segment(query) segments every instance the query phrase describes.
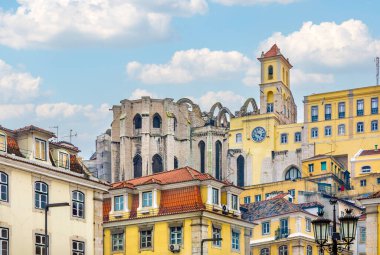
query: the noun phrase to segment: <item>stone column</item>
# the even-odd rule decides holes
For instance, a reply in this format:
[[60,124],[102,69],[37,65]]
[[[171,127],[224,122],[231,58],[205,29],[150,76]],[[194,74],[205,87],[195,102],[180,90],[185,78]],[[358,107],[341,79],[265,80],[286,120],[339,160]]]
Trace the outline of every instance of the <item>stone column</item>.
[[94,255],[102,255],[103,253],[103,224],[102,226],[103,218],[103,194],[96,192],[94,192],[94,201],[93,199],[94,204],[93,208],[94,212],[94,220],[93,224],[94,228]]
[[142,97],[141,113],[142,117],[141,143],[141,147],[142,167],[142,176],[145,176],[151,174],[152,172],[151,168],[152,158],[153,155],[150,155],[150,139],[151,141],[150,135],[151,123],[150,118],[153,116],[150,116],[150,109],[151,101],[150,97]]
[[[208,237],[208,223],[206,219],[202,218],[199,217],[192,220],[191,228],[192,242],[192,255],[200,255],[201,253],[201,240],[206,238],[210,238],[212,237]],[[208,243],[206,242],[203,247],[203,253],[204,255],[208,255]]]
[[374,205],[370,205],[366,206],[366,254],[377,254],[378,248],[378,241],[379,243],[378,236],[378,223],[379,225],[378,218],[378,206],[379,205],[375,204]]

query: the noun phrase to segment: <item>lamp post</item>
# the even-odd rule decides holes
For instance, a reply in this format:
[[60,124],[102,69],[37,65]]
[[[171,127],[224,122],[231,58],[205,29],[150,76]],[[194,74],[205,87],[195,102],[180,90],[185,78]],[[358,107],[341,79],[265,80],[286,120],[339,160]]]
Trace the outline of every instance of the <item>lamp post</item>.
[[47,226],[48,228],[47,221],[47,215],[49,208],[54,207],[58,207],[69,206],[69,203],[65,202],[61,203],[56,203],[46,204],[45,209],[45,240],[44,247],[45,245],[44,255],[48,255],[48,245],[49,241],[48,239],[48,235]]
[[211,242],[218,241],[222,241],[222,238],[208,238],[206,239],[202,239],[201,242],[201,255],[203,255],[203,246],[204,242]]
[[333,243],[328,243],[329,231],[331,220],[323,217],[324,213],[323,210],[318,213],[318,217],[314,220],[312,222],[314,230],[315,241],[319,246],[321,251],[328,250],[329,253],[335,255],[343,251],[343,248],[349,249],[355,238],[356,232],[356,228],[359,217],[352,214],[352,209],[346,209],[346,215],[339,217],[340,225],[340,232],[337,232],[336,211],[336,206],[337,200],[334,196],[330,200],[330,202],[333,206],[333,219],[332,234],[331,238]]

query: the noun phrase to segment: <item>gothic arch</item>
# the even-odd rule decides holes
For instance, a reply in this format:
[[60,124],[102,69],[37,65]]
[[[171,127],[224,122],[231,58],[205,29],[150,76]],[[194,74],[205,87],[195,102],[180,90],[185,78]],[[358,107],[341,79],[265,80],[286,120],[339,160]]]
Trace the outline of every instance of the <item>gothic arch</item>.
[[[226,114],[229,114],[230,118],[234,118],[234,116],[228,108],[224,107],[219,111],[217,118],[217,121],[216,126],[220,127],[225,121],[226,125],[228,122],[228,120]],[[227,127],[227,126],[228,125],[224,126]]]
[[245,184],[245,160],[243,156],[241,154],[237,159],[237,186],[243,187]]
[[158,173],[163,171],[163,163],[162,158],[159,154],[155,154],[152,158],[152,172],[154,173]]
[[215,178],[219,180],[223,179],[222,178],[222,144],[219,140],[215,142]]
[[201,173],[205,173],[205,164],[206,154],[205,147],[206,149],[205,143],[202,139],[198,144],[199,152],[199,157],[200,169],[199,169]]
[[142,157],[138,154],[137,153],[133,159],[134,176],[134,178],[141,177],[142,175]]
[[197,115],[202,116],[201,110],[200,109],[198,105],[192,102],[193,101],[187,98],[182,98],[177,101],[177,104],[181,105],[182,104],[186,104],[190,106],[191,106],[193,113],[194,111]]
[[216,103],[212,106],[208,115],[209,119],[210,118],[214,117],[215,111],[217,107],[219,111],[220,113],[220,111],[223,107],[221,103],[219,102]]
[[257,114],[258,113],[258,109],[257,104],[254,98],[248,98],[243,105],[240,110],[240,116],[244,116],[248,115],[248,114],[247,110],[249,105],[251,104],[251,105],[253,109],[253,114]]

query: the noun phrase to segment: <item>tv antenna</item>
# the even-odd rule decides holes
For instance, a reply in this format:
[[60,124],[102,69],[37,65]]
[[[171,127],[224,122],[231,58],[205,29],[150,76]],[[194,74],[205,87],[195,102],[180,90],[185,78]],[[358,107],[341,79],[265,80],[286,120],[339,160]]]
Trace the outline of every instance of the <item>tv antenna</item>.
[[56,129],[56,134],[55,132],[56,136],[56,142],[60,141],[59,140],[59,127],[57,126],[48,127],[51,129]]
[[379,85],[379,71],[380,63],[380,59],[379,57],[375,57],[374,62],[375,60],[376,66],[376,85]]
[[73,137],[77,137],[77,135],[76,131],[74,135],[72,128],[71,130],[70,128],[70,134],[66,136],[63,137],[69,137],[69,142],[72,143],[72,139]]

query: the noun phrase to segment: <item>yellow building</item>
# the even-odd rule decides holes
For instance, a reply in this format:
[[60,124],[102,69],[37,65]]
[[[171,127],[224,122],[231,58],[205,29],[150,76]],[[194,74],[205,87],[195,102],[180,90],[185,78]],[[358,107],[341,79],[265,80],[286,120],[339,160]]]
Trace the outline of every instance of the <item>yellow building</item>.
[[107,191],[109,186],[90,176],[77,156],[79,149],[69,143],[63,142],[53,142],[49,141],[55,134],[34,126],[30,126],[15,130],[10,130],[0,126],[0,243],[2,254],[32,254],[43,255],[45,240],[44,233],[44,211],[46,204],[67,202],[71,205],[67,207],[51,208],[48,212],[48,225],[49,251],[53,254],[102,254],[102,194]]
[[[303,209],[301,205],[290,202],[291,196],[287,194],[280,194],[267,200],[249,204],[242,207],[243,215],[241,216],[245,219],[258,224],[254,229],[251,241],[251,255],[289,254],[298,255],[305,255],[318,254],[317,246],[314,240],[314,235],[311,221],[316,218],[316,214],[310,213],[307,209]],[[324,206],[314,202],[314,207],[316,208],[316,212]]]
[[104,217],[104,254],[126,254],[130,255],[137,254],[147,255],[152,254],[168,255],[175,253],[187,255],[201,254],[201,241],[208,238],[222,238],[222,241],[205,242],[203,246],[204,254],[235,254],[249,254],[249,242],[253,224],[241,219],[239,200],[241,189],[228,183],[217,180],[210,175],[187,167],[155,174],[113,184],[103,205]]

